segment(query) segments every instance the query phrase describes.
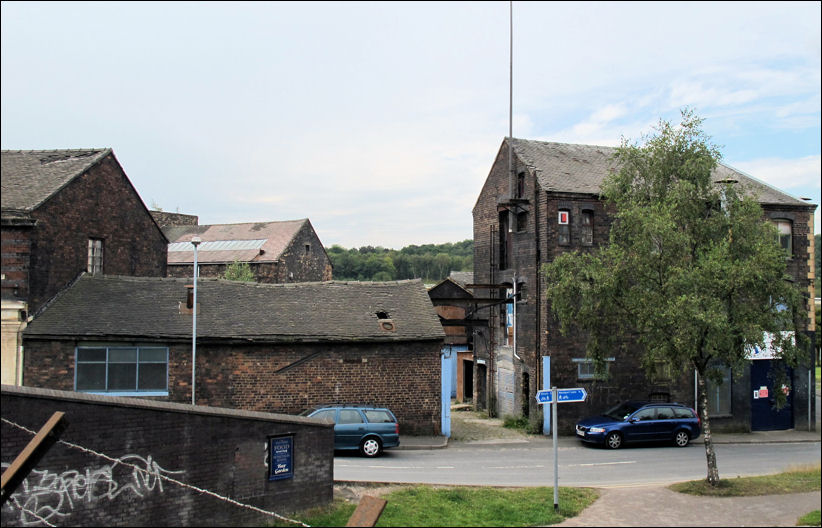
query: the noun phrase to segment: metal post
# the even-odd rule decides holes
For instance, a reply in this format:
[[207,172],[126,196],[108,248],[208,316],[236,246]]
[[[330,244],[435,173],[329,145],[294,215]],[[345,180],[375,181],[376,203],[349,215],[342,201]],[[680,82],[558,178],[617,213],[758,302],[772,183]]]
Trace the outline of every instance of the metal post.
[[558,390],[555,385],[552,389],[552,404],[553,440],[554,462],[554,488],[553,492],[554,506],[554,511],[558,512],[559,508],[558,503],[558,444],[557,425],[558,403]]
[[812,371],[813,366],[808,369],[808,428],[809,432],[813,431],[812,426],[812,406],[813,400]]
[[200,237],[193,237],[191,242],[194,247],[194,261],[193,278],[194,282],[193,289],[193,301],[192,312],[193,316],[192,343],[192,384],[191,401],[192,405],[195,405],[196,384],[196,340],[197,302],[198,265],[198,256],[197,252],[198,246],[201,242]]

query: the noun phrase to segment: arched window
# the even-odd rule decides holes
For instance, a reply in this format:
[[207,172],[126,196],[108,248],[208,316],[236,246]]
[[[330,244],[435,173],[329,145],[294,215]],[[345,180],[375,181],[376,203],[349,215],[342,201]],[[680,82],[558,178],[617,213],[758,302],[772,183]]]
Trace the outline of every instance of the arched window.
[[583,210],[580,217],[581,221],[581,244],[585,246],[593,246],[593,211],[589,210]]

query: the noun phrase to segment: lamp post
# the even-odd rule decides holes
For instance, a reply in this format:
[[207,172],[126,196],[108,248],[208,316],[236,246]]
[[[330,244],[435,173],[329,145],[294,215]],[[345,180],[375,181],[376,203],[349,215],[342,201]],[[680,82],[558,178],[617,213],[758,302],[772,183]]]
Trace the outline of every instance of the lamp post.
[[192,388],[191,397],[191,403],[195,406],[196,380],[196,342],[197,300],[198,266],[198,256],[197,249],[201,241],[200,237],[194,236],[191,241],[194,248],[193,283],[193,294],[192,319],[193,323],[192,336],[192,377],[191,384]]

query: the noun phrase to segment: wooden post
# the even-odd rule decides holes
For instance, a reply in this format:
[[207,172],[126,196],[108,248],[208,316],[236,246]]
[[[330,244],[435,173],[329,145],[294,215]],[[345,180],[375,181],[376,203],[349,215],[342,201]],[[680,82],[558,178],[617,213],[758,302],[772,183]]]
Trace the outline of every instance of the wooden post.
[[359,504],[347,523],[346,527],[374,527],[382,513],[387,503],[388,502],[380,498],[369,496],[363,496]]
[[65,422],[61,423],[65,413],[57,411],[51,417],[6,470],[2,474],[2,500],[0,504],[4,504],[45,454],[58,439],[67,424]]

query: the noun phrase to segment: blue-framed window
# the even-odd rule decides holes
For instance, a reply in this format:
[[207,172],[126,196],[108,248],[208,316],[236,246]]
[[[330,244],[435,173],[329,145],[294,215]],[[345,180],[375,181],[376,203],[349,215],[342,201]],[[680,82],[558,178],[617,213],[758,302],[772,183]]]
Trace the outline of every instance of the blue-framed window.
[[153,346],[77,346],[75,354],[75,390],[79,392],[87,392],[114,395],[131,395],[135,394],[164,396],[168,394],[168,347]]

